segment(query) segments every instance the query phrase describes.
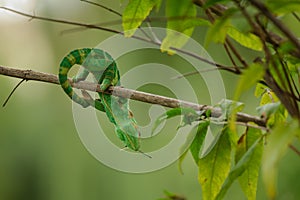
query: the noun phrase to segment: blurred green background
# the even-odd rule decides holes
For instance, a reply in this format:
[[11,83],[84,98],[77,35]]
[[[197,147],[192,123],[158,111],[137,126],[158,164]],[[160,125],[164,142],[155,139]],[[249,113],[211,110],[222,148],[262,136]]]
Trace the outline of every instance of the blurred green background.
[[[82,144],[76,130],[72,114],[72,106],[71,102],[58,85],[29,81],[19,87],[5,107],[0,109],[0,200],[41,199],[45,200],[120,199],[137,199],[152,200],[164,196],[162,191],[166,190],[185,196],[188,200],[201,199],[201,189],[197,179],[197,168],[189,154],[183,164],[184,175],[180,174],[177,162],[157,171],[144,174],[132,174],[120,172],[104,165],[93,157]],[[74,27],[48,22],[28,19],[6,11],[0,10],[0,65],[57,74],[60,61],[69,51],[83,47],[93,47],[113,34],[97,30],[83,30],[61,35],[61,32]],[[118,16],[78,0],[35,0],[1,0],[0,5],[10,7],[24,12],[42,16],[79,22],[92,23],[120,20]],[[279,181],[279,199],[296,199],[300,194],[299,188],[300,166],[299,159],[292,151],[281,162]],[[120,71],[124,73],[132,67],[152,58],[148,53],[138,53],[130,58],[121,58],[119,63]],[[0,75],[0,103],[4,102],[10,92],[20,80]],[[205,85],[199,76],[195,77],[191,76],[187,79],[192,83],[201,104],[209,103]],[[132,102],[132,108],[139,123],[145,125],[149,122],[148,111],[149,105]],[[253,97],[253,90],[243,95],[242,101],[246,103],[245,111],[254,115],[258,100]],[[232,97],[237,76],[222,71],[228,98]],[[211,45],[207,51],[217,62],[230,63],[218,46]],[[144,91],[172,96],[166,88],[151,85],[139,88]],[[226,199],[245,199],[237,183],[227,193]],[[125,8],[119,1],[102,0],[102,4],[121,12]],[[187,72],[191,70],[178,60],[171,59],[169,64],[182,72]],[[205,35],[205,28],[198,28],[194,36],[197,41],[202,42]],[[258,190],[258,199],[266,199],[261,181]],[[147,145],[159,146],[159,140],[148,140]],[[121,23],[116,23],[109,28],[121,30]],[[167,134],[172,134],[176,127],[166,129]],[[162,26],[165,22],[154,22],[153,26]],[[169,56],[161,57],[164,62]],[[246,54],[250,54],[246,50],[241,49]]]

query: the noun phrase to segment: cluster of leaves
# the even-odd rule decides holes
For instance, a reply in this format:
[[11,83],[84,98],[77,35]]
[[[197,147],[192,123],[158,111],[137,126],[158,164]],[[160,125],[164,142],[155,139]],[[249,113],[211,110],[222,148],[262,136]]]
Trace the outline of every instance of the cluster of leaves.
[[[198,167],[199,171],[198,180],[202,187],[203,199],[221,199],[234,181],[238,178],[243,190],[249,199],[255,199],[257,182],[260,167],[263,148],[263,137],[264,135],[260,129],[248,127],[242,135],[240,135],[238,141],[236,133],[231,130],[228,124],[220,123],[224,121],[226,115],[232,113],[227,113],[216,119],[210,117],[210,111],[202,112],[197,112],[191,109],[183,108],[176,108],[168,111],[157,119],[155,128],[159,126],[162,121],[180,115],[182,116],[182,122],[178,128],[188,125],[193,125],[194,126],[191,132],[186,139],[186,143],[182,148],[181,152],[182,154],[179,161],[180,171],[181,169],[181,164],[186,154],[190,151],[194,160]],[[218,126],[221,131],[215,132],[215,138],[211,145],[205,149],[204,146],[207,134],[213,127],[211,126]],[[234,101],[225,100],[216,106],[218,107],[229,109],[233,111],[239,108]],[[232,158],[233,152],[235,156]],[[235,164],[231,166],[233,162]]]
[[[226,100],[217,105],[225,114],[216,119],[212,118],[209,111],[197,112],[193,110],[184,108],[178,108],[170,110],[157,119],[156,128],[164,120],[177,116],[182,116],[182,123],[178,126],[194,125],[193,131],[188,137],[180,163],[189,149],[199,169],[199,182],[202,187],[203,199],[222,199],[230,186],[237,178],[248,199],[255,199],[258,176],[261,167],[263,177],[270,199],[274,199],[276,195],[276,178],[278,162],[295,139],[300,137],[299,123],[300,115],[298,104],[300,97],[298,81],[300,76],[299,72],[300,54],[300,43],[295,34],[277,17],[294,16],[299,24],[300,20],[296,13],[300,11],[300,2],[291,0],[286,1],[276,0],[259,1],[255,0],[165,0],[148,0],[144,1],[130,0],[123,14],[123,25],[125,36],[130,37],[149,15],[152,10],[159,10],[163,2],[167,21],[166,28],[191,36],[197,26],[207,26],[207,33],[204,46],[208,46],[212,42],[223,45],[232,63],[235,73],[241,75],[232,101]],[[242,109],[242,105],[237,102],[244,91],[256,86],[255,96],[261,99],[256,112],[267,121],[263,129],[255,124],[248,124],[244,132],[239,133],[236,128],[236,113]],[[161,50],[170,53],[174,53],[173,49],[180,49],[187,41],[186,37],[182,37],[172,31],[167,30],[165,39],[161,42]],[[208,131],[216,124],[222,127],[220,132],[215,136],[215,141],[204,153],[203,150]],[[253,57],[252,61],[248,61],[236,50],[236,45],[244,47],[258,53],[260,57]],[[236,65],[237,61],[242,65]]]
[[[262,165],[263,176],[270,197],[274,198],[276,193],[276,181],[278,162],[286,151],[288,146],[296,137],[300,137],[298,124],[296,120],[289,123],[281,123],[278,121],[286,120],[286,111],[281,104],[275,103],[268,103],[273,97],[266,99],[265,95],[270,95],[264,92],[261,99],[262,106],[258,107],[258,112],[267,112],[271,126],[273,126],[275,121],[281,124],[275,128],[271,135],[266,131],[263,131],[258,127],[253,124],[253,126],[247,126],[243,133],[239,134],[235,128],[231,128],[228,117],[240,110],[243,106],[243,104],[228,100],[224,100],[218,104],[215,108],[221,108],[224,114],[217,118],[210,117],[210,110],[199,112],[189,108],[175,108],[168,111],[157,119],[153,131],[165,120],[178,116],[182,116],[182,121],[178,128],[190,125],[194,126],[180,152],[181,156],[179,162],[179,169],[182,173],[181,164],[187,153],[190,152],[199,170],[198,180],[202,187],[203,199],[222,199],[233,182],[238,179],[241,187],[248,199],[256,199],[257,183],[260,169]],[[204,148],[207,134],[212,131],[214,126],[218,126],[220,131],[214,134],[214,140],[208,148]],[[264,149],[264,142],[270,144]],[[257,90],[262,89],[258,87]]]

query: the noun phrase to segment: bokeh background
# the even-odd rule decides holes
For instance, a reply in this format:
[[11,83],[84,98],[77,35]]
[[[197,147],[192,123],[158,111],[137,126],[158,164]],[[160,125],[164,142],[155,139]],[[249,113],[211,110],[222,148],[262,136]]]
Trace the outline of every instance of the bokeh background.
[[[184,175],[179,172],[177,162],[157,171],[144,174],[130,174],[114,170],[104,165],[93,157],[82,144],[76,130],[72,115],[72,106],[71,102],[58,85],[29,81],[20,86],[5,107],[0,109],[0,200],[8,200],[41,199],[45,200],[120,199],[136,199],[153,200],[164,196],[164,190],[185,196],[188,200],[201,199],[201,188],[197,180],[198,170],[189,154],[183,163]],[[0,9],[0,65],[57,74],[60,61],[69,51],[83,47],[93,47],[110,36],[111,33],[95,30],[86,30],[62,32],[74,28],[74,26],[66,25],[26,18]],[[0,6],[5,6],[34,15],[86,23],[93,23],[115,21],[109,28],[121,30],[121,22],[119,17],[98,7],[76,0],[0,0]],[[280,164],[279,178],[278,183],[279,199],[295,200],[300,194],[299,188],[300,166],[299,158],[294,153],[289,151]],[[133,53],[119,60],[119,66],[121,73],[125,73],[133,66],[150,60],[156,52],[146,52]],[[201,104],[210,103],[205,84],[200,76],[187,77],[194,88]],[[0,103],[4,102],[10,92],[20,80],[15,78],[0,76]],[[132,108],[139,123],[146,126],[149,121],[148,110],[150,106],[139,102],[131,102]],[[245,113],[256,114],[255,109],[258,102],[253,95],[253,89],[244,94],[241,100],[246,103]],[[238,77],[230,73],[222,72],[226,88],[227,98],[232,97]],[[215,61],[226,64],[230,63],[220,46],[210,45],[208,51]],[[172,126],[165,130],[167,137],[161,139],[147,140],[146,146],[161,146],[175,133],[176,127]],[[172,97],[172,93],[166,88],[155,85],[146,85],[139,90],[165,95]],[[97,2],[121,12],[124,8],[125,1],[116,1],[103,0]],[[226,199],[245,199],[236,182],[227,194]],[[179,60],[171,59],[168,65],[172,66],[183,73],[192,69]],[[197,28],[193,38],[201,43],[204,39],[206,28]],[[258,190],[258,199],[266,199],[264,189],[260,180]],[[152,26],[164,26],[166,22],[160,21],[153,21]],[[251,58],[251,53],[240,47],[241,52]],[[167,63],[170,56],[162,55],[160,59]],[[159,11],[158,15],[163,15],[163,11]],[[117,144],[118,140],[111,134]]]

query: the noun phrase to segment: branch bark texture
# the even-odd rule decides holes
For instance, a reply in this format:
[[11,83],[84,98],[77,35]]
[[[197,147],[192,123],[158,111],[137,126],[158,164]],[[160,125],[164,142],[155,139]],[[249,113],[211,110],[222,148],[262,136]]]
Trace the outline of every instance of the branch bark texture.
[[[202,105],[182,100],[167,97],[148,93],[143,92],[129,89],[121,87],[116,87],[111,86],[107,91],[113,95],[127,98],[143,102],[152,104],[156,104],[167,107],[171,108],[182,107],[187,107],[192,108],[197,111],[202,111],[211,110],[212,117],[218,117],[222,115],[221,110],[212,106],[206,105]],[[59,84],[58,77],[57,75],[39,72],[31,70],[27,70],[12,68],[4,66],[0,66],[0,74],[7,76],[29,80],[39,81],[44,82],[55,84]],[[265,127],[265,121],[259,117],[253,116],[243,113],[237,113],[237,121],[245,123],[253,122],[260,126]],[[97,92],[101,92],[100,85],[90,82],[84,81],[77,83],[72,83],[72,87],[76,88],[91,91]]]

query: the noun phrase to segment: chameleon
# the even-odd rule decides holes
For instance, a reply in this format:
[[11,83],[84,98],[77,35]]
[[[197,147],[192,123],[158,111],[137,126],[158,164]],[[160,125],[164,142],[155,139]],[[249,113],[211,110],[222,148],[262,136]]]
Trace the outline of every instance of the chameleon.
[[110,122],[114,124],[116,133],[118,137],[125,145],[129,149],[143,153],[140,149],[140,134],[137,123],[133,116],[128,104],[128,100],[126,98],[113,96],[109,94],[105,94],[104,92],[98,92],[99,99],[94,100],[89,96],[87,99],[88,92],[82,91],[83,97],[79,96],[73,89],[68,77],[68,72],[76,64],[83,66],[83,71],[72,78],[72,82],[77,82],[85,80],[89,74],[92,74],[99,85],[102,91],[106,91],[109,86],[120,86],[120,75],[116,63],[110,54],[100,49],[84,48],[81,49],[77,49],[72,51],[63,58],[60,64],[58,76],[60,85],[66,94],[75,102],[85,108],[91,106],[100,111],[105,112]]

